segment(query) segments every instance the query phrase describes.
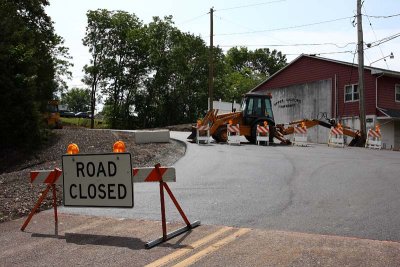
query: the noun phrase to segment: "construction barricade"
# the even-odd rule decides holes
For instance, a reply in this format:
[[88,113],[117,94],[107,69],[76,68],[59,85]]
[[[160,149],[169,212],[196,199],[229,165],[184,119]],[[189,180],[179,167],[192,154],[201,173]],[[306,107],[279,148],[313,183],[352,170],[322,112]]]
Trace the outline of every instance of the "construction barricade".
[[341,127],[336,127],[338,128],[333,127],[332,126],[329,134],[328,145],[328,146],[337,147],[344,147],[344,140],[343,131]]
[[306,126],[303,125],[299,127],[297,126],[294,127],[293,138],[292,143],[293,145],[302,146],[307,146],[308,132]]
[[197,125],[196,130],[196,143],[199,144],[200,142],[209,143],[210,139],[210,129],[208,125],[203,125],[205,126],[199,125]]
[[376,126],[375,130],[373,129],[369,129],[367,135],[367,137],[365,145],[366,148],[377,149],[381,149],[382,147],[382,136],[380,131],[379,126]]
[[260,145],[260,142],[266,142],[267,145],[269,145],[269,127],[267,122],[264,122],[264,125],[257,125],[256,134],[256,141],[257,145]]
[[[58,236],[58,220],[57,207],[56,184],[62,184],[64,189],[64,206],[71,206],[94,207],[99,205],[90,204],[86,206],[86,201],[97,198],[100,203],[108,203],[103,201],[108,192],[111,199],[121,198],[127,196],[128,198],[132,197],[132,209],[133,203],[133,183],[150,182],[158,182],[160,191],[162,231],[162,236],[156,240],[145,243],[145,248],[149,249],[200,225],[200,220],[190,223],[171,190],[166,182],[176,182],[176,176],[175,167],[162,167],[158,163],[154,167],[132,168],[131,163],[121,166],[121,162],[125,164],[124,157],[131,160],[130,153],[125,153],[125,146],[122,141],[117,141],[114,145],[114,153],[96,154],[84,154],[78,155],[79,149],[76,144],[71,144],[68,148],[68,154],[62,156],[63,164],[63,170],[58,169],[34,171],[30,172],[30,179],[32,184],[47,184],[46,188],[42,193],[21,228],[23,232],[35,213],[50,190],[51,188],[53,192],[53,203],[55,223],[55,235]],[[164,194],[164,189],[168,194],[184,221],[186,226],[167,234],[166,216]],[[81,197],[81,189],[87,184],[74,184],[70,185],[68,179],[72,176],[78,176],[81,174],[86,182],[90,181],[86,195],[80,199],[77,205],[68,203],[70,196],[65,195],[74,193],[73,198]],[[127,184],[132,186],[132,188],[125,188],[120,179],[121,175],[127,175],[130,179]],[[68,169],[69,161],[74,162],[77,170]],[[95,197],[96,187],[101,195]],[[113,204],[108,207],[126,207]],[[124,168],[123,174],[116,171]],[[132,190],[132,195],[129,196],[128,189]],[[69,185],[69,190],[65,190],[67,185]],[[107,180],[111,183],[104,185]],[[118,179],[118,186],[114,184]],[[71,145],[76,146],[70,150]],[[94,169],[98,166],[97,173]],[[114,163],[111,159],[116,159]],[[121,193],[118,190],[123,189]],[[75,182],[76,180],[70,179]]]
[[227,141],[229,145],[231,144],[235,144],[240,145],[240,129],[239,124],[235,125],[229,124],[227,126]]

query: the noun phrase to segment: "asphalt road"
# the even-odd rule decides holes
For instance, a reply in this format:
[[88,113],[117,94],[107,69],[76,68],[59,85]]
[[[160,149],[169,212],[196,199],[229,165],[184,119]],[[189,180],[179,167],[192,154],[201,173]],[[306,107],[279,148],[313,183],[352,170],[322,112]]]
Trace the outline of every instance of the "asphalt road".
[[[290,231],[364,238],[382,240],[400,241],[400,214],[397,210],[400,206],[400,153],[386,150],[377,151],[360,148],[330,148],[325,145],[314,145],[309,147],[261,146],[246,144],[239,146],[220,144],[199,145],[187,143],[186,155],[176,163],[177,183],[170,183],[170,187],[190,220],[200,220],[203,224]],[[135,184],[134,192],[135,204],[134,209],[62,208],[60,212],[101,216],[156,220],[161,220],[158,183]],[[182,221],[171,201],[167,201],[167,221]],[[184,141],[189,133],[171,132],[171,137]]]

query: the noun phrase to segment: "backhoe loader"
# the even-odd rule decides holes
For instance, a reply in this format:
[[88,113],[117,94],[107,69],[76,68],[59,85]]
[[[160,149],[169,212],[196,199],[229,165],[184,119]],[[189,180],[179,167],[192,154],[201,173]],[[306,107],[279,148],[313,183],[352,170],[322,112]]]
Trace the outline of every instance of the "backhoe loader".
[[193,126],[192,133],[188,138],[189,139],[195,140],[196,136],[196,127],[209,125],[210,131],[210,135],[218,142],[227,142],[227,124],[232,123],[233,125],[240,124],[240,134],[246,137],[249,142],[255,143],[257,125],[264,125],[265,120],[268,124],[270,129],[270,142],[273,142],[274,137],[278,139],[285,144],[290,144],[290,141],[284,138],[281,134],[276,132],[275,124],[271,102],[271,94],[261,94],[252,92],[244,95],[242,102],[241,111],[235,111],[225,114],[218,114],[218,110],[212,110],[208,111],[205,117],[201,121],[198,126]]

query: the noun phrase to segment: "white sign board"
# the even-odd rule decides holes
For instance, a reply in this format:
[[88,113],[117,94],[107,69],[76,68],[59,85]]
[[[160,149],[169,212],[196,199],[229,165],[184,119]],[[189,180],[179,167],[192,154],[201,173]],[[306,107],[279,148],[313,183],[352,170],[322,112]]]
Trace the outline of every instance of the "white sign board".
[[63,155],[62,159],[63,177],[63,198],[65,206],[100,207],[116,207],[133,208],[133,185],[131,159],[130,153],[109,153],[107,154],[87,154]]

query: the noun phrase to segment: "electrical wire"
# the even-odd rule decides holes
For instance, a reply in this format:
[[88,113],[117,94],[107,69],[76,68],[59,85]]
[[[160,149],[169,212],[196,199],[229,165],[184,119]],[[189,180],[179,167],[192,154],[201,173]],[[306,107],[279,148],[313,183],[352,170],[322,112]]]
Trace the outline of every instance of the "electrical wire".
[[250,7],[263,5],[286,1],[287,0],[275,0],[277,1],[272,1],[259,3],[246,5],[239,6],[227,8],[221,9],[217,9],[214,11],[226,11],[235,9],[244,8]]
[[[348,51],[340,51],[326,52],[312,53],[312,55],[317,55],[315,56],[322,55],[339,54],[350,53],[355,53],[351,50],[346,50]],[[284,55],[294,56],[296,55],[300,55],[303,53],[287,54],[285,53]]]
[[349,17],[346,17],[329,20],[318,22],[306,24],[299,25],[286,27],[269,29],[265,30],[252,31],[244,32],[229,33],[221,34],[215,34],[215,36],[219,36],[238,35],[251,34],[258,33],[275,31],[292,29],[311,26],[317,25],[334,22],[351,18],[355,17],[353,16]]
[[279,47],[288,47],[307,46],[321,46],[330,45],[335,46],[338,48],[346,48],[347,46],[356,44],[355,42],[351,42],[349,43],[348,43],[343,46],[333,43],[308,43],[298,44],[258,44],[260,45],[254,44],[250,44],[232,45],[220,45],[220,47],[224,47],[243,46],[252,46]]
[[376,16],[363,14],[363,16],[365,16],[369,18],[386,18],[384,19],[389,18],[400,16],[400,12],[399,14],[396,14],[384,16]]
[[204,16],[210,13],[205,13],[203,14],[190,19],[188,19],[184,21],[178,23],[178,25],[180,25],[188,23],[203,17]]
[[[370,26],[375,37],[375,41],[376,40],[378,39],[375,31],[374,30],[370,19],[369,16],[366,16],[368,20]],[[379,49],[381,53],[381,56],[384,58],[384,56],[381,46],[379,46]],[[384,60],[386,65],[387,69],[389,69],[389,66],[385,58]],[[367,13],[365,7],[366,6],[363,6],[365,13]],[[371,60],[370,62],[369,57],[368,59],[370,64],[371,64]]]

